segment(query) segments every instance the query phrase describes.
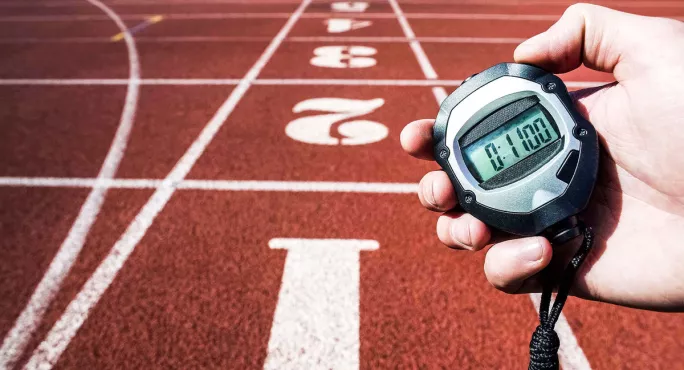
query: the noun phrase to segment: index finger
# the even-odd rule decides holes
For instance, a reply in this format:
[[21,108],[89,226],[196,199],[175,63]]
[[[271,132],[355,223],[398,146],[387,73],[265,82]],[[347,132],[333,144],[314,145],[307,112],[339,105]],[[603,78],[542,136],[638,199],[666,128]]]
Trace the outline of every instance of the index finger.
[[409,154],[417,158],[428,160],[434,160],[433,151],[433,141],[432,137],[433,133],[434,119],[422,119],[411,122],[405,126],[400,135],[400,141],[403,149]]

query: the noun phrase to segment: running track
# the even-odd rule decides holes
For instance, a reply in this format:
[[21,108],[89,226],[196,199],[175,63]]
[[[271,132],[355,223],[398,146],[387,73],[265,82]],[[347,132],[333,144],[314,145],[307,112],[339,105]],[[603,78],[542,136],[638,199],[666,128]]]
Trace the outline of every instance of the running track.
[[[510,60],[516,43],[549,27],[569,3],[561,0],[371,0],[364,2],[276,0],[0,0],[0,305],[0,368],[140,369],[167,368],[368,369],[383,368],[525,369],[528,341],[536,323],[535,296],[509,296],[491,289],[482,273],[483,254],[458,253],[440,246],[433,233],[436,216],[421,209],[414,194],[420,175],[436,166],[408,158],[398,147],[399,132],[407,121],[436,115],[437,102],[469,75],[498,62]],[[557,328],[562,338],[561,358],[564,369],[684,369],[684,316],[640,311],[571,299]],[[641,14],[684,18],[684,1],[623,1],[603,1],[604,5]],[[610,82],[610,76],[580,69],[563,77],[573,89]]]

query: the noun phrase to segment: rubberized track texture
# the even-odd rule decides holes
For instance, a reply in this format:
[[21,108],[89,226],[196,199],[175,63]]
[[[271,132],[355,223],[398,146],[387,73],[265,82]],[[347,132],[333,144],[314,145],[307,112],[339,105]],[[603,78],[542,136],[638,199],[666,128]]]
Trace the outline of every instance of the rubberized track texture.
[[[526,368],[528,342],[536,323],[537,295],[508,296],[490,287],[482,272],[483,254],[456,253],[441,246],[434,235],[435,217],[416,202],[417,180],[436,165],[410,159],[399,148],[399,130],[410,120],[435,116],[437,104],[468,75],[508,59],[519,42],[549,27],[569,4],[561,0],[368,0],[362,1],[282,0],[0,0],[0,369],[198,369],[393,369],[397,368],[514,369]],[[562,340],[561,358],[563,369],[684,369],[684,316],[640,311],[572,299],[557,327]],[[632,13],[684,18],[684,1],[606,0],[603,4]],[[612,77],[582,69],[562,76],[572,89],[601,85]]]

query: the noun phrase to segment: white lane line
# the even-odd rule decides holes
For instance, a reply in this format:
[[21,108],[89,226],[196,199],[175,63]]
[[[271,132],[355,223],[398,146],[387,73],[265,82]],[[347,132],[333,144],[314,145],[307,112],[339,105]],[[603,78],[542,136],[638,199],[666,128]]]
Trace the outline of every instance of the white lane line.
[[439,105],[448,97],[448,93],[446,91],[443,87],[434,87],[433,90],[432,90],[438,104]]
[[406,18],[395,0],[388,0],[399,22],[405,36],[409,40],[409,44],[415,55],[424,74],[427,79],[437,79],[438,76],[420,44],[416,39],[416,37]]
[[202,131],[163,181],[162,187],[157,189],[94,272],[74,299],[69,304],[63,314],[50,330],[45,339],[34,352],[26,365],[26,369],[49,369],[55,364],[70,342],[87,318],[91,310],[111,284],[156,217],[168,202],[175,190],[171,185],[184,179],[243,96],[297,21],[311,0],[304,0],[277,34],[248,72],[207,124]]
[[[556,322],[555,330],[561,339],[561,346],[558,353],[560,362],[564,370],[591,370],[591,367],[583,351],[579,345],[567,320],[564,314],[561,313],[557,323]],[[541,298],[541,293],[532,293],[530,297],[538,314]]]
[[[174,13],[164,14],[165,19],[182,20],[222,19],[240,19],[244,18],[273,19],[287,19],[291,13],[249,13],[242,12],[238,13]],[[62,14],[60,15],[24,15],[0,16],[0,22],[61,22],[84,21],[106,21],[110,18],[97,14]],[[120,14],[120,18],[124,20],[144,20],[157,14],[137,13],[131,13],[129,14]]]
[[443,19],[474,20],[493,20],[516,21],[555,21],[560,18],[560,14],[556,15],[552,14],[510,14],[488,13],[405,13],[405,17],[412,19],[419,19],[438,20]]
[[[415,34],[396,0],[388,0],[389,3],[393,10],[396,17],[399,22],[405,37],[409,40],[409,44],[426,78],[430,80],[436,80],[438,76],[422,47],[420,43],[416,38]],[[442,87],[434,87],[432,91],[439,105],[447,95],[446,90]]]
[[361,182],[309,181],[270,181],[248,180],[203,180],[187,179],[173,183],[165,182],[161,179],[108,179],[86,178],[72,178],[0,177],[0,187],[47,187],[70,188],[96,188],[139,189],[154,189],[167,187],[184,190],[231,191],[262,191],[295,192],[340,192],[363,193],[390,193],[403,194],[416,193],[418,183]]
[[[379,86],[459,86],[463,80],[411,80],[357,79],[257,79],[251,84],[256,85],[320,85]],[[0,86],[21,86],[25,85],[48,86],[70,86],[125,85],[129,84],[129,79],[0,79]],[[237,85],[242,80],[234,79],[139,79],[139,85],[168,85],[172,86],[193,85],[205,86],[220,85]],[[611,82],[576,81],[565,81],[566,86],[570,88],[586,88],[602,86]]]
[[[107,4],[114,5],[159,5],[194,4],[198,5],[209,4],[296,4],[297,0],[261,0],[257,1],[243,0],[164,0],[158,1],[152,0],[109,0]],[[402,0],[403,4],[434,5],[481,5],[485,6],[506,5],[512,5],[516,6],[525,5],[556,5],[562,7],[568,6],[569,2],[562,0],[527,0],[521,3],[519,2],[513,3],[509,0],[446,0],[442,1]],[[600,5],[606,6],[641,7],[676,8],[681,8],[682,4],[678,1],[667,1],[667,0],[655,1],[621,0],[617,1],[605,0],[596,2]],[[0,7],[58,7],[83,6],[82,2],[74,1],[49,1],[37,2],[15,1],[4,1],[0,3]],[[378,3],[381,1],[370,1]]]
[[418,37],[415,41],[426,43],[461,43],[484,44],[519,44],[526,40],[526,38],[519,38],[497,37]]
[[[75,221],[39,283],[32,294],[26,306],[20,314],[11,330],[7,334],[0,348],[0,369],[10,368],[15,365],[42,319],[45,312],[57,293],[83,247],[87,236],[99,213],[106,198],[107,188],[94,187],[89,194],[81,208]],[[98,0],[88,0],[88,2],[103,11],[117,26],[124,33],[123,38],[128,52],[129,68],[129,79],[125,81],[128,87],[119,124],[111,145],[97,177],[96,182],[113,178],[122,159],[134,121],[139,93],[140,65],[137,50],[133,38],[125,31],[127,27],[117,14]]]
[[271,329],[264,369],[270,370],[291,369],[358,369],[360,364],[359,358],[360,342],[360,317],[359,313],[360,297],[360,251],[376,251],[380,245],[376,240],[279,238],[268,241],[270,249],[287,249],[280,290]]
[[[288,38],[285,42],[319,43],[328,42],[342,42],[403,43],[412,41],[434,43],[462,43],[485,44],[518,44],[525,40],[524,38],[492,37],[421,37],[410,39],[403,37],[347,37],[325,36],[296,36]],[[269,42],[272,38],[256,36],[167,36],[147,37],[141,36],[136,38],[136,43],[199,43],[214,42],[218,43],[239,42]],[[78,44],[89,43],[112,43],[111,37],[39,37],[0,38],[0,44],[23,44],[46,43]]]
[[[0,79],[0,86],[11,86],[34,85],[41,86],[78,86],[82,85],[86,86],[101,85],[128,85],[128,79]],[[139,79],[138,82],[141,85],[236,85],[241,81],[238,79]]]
[[336,85],[359,86],[431,86],[452,85],[456,86],[461,84],[463,80],[385,80],[381,79],[375,80],[370,79],[366,80],[360,79],[356,80],[352,79],[264,79],[255,81],[255,84],[260,85],[320,85],[327,86]]
[[[5,338],[0,349],[0,368],[8,368],[13,366],[22,354],[24,349],[41,321],[48,307],[57,293],[83,247],[86,238],[101,209],[107,194],[107,188],[94,187],[83,204],[73,225],[42,278],[30,298],[28,303],[17,319]],[[96,180],[101,181],[113,178],[124,154],[133,125],[140,87],[140,63],[138,59],[138,52],[132,37],[124,32],[124,41],[128,50],[129,72],[129,79],[125,82],[128,86],[119,125]],[[120,30],[125,31],[127,27],[120,18],[109,8],[97,0],[87,0],[104,12],[117,26]]]
[[[489,13],[404,13],[406,19],[447,20],[457,19],[464,20],[495,20],[518,21],[557,21],[562,14],[511,14]],[[232,19],[287,19],[290,14],[286,13],[169,13],[164,15],[165,19],[170,20]],[[109,18],[100,15],[78,14],[65,14],[61,15],[32,15],[0,16],[0,22],[61,22],[84,21],[105,21]],[[365,13],[358,19],[395,19],[394,13]],[[301,18],[317,19],[322,18],[333,18],[340,15],[337,13],[304,13]],[[119,15],[123,20],[143,20],[155,14],[134,13]],[[660,16],[684,21],[684,16],[672,16],[665,14]]]
[[412,38],[400,37],[291,37],[286,41],[293,42],[367,42],[390,43],[395,43],[414,42],[418,44],[422,42],[435,43],[464,43],[487,44],[518,44],[527,39],[523,38],[493,37],[416,37]]

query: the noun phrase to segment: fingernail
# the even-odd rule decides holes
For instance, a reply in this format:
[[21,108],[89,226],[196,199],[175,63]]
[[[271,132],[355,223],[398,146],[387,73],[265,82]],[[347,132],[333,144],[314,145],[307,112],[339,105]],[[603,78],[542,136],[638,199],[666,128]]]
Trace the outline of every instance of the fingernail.
[[540,243],[536,241],[533,241],[529,244],[528,244],[521,249],[518,254],[519,258],[525,261],[530,262],[537,262],[541,260],[543,256],[543,249]]

